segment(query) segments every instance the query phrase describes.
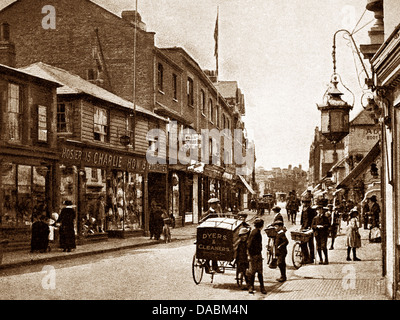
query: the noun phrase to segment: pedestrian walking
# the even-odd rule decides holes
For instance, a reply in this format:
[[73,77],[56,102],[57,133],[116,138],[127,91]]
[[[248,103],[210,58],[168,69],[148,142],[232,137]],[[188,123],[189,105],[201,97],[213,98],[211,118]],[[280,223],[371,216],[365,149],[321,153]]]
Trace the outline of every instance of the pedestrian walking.
[[166,213],[168,212],[164,210],[162,215],[163,221],[163,231],[162,231],[164,238],[165,243],[171,242],[171,233],[170,229],[173,227],[175,220],[175,219],[172,213],[170,214]]
[[279,282],[283,282],[287,280],[286,273],[286,264],[287,246],[289,242],[286,236],[285,231],[284,224],[283,222],[278,220],[272,225],[276,227],[277,233],[275,240],[275,252],[277,260],[277,265],[280,271],[281,275],[282,276],[276,280]]
[[262,241],[261,230],[264,224],[263,220],[257,217],[254,222],[254,228],[251,232],[249,236],[247,248],[249,256],[249,261],[248,278],[249,282],[248,291],[250,294],[254,294],[254,288],[255,274],[257,273],[260,286],[260,292],[266,295],[263,279],[263,269],[262,246]]
[[104,196],[102,195],[101,194],[98,198],[96,214],[96,219],[97,231],[102,233],[105,232],[105,224],[106,214],[105,207]]
[[[301,222],[301,231],[307,231],[311,229],[311,227],[312,221],[316,214],[315,210],[311,207],[311,200],[307,199],[303,200],[303,207],[300,224]],[[304,264],[313,263],[315,258],[314,249],[314,241],[313,237],[310,237],[309,241],[305,242],[300,245],[303,253],[304,259]]]
[[329,234],[331,238],[331,245],[329,249],[332,250],[334,249],[334,245],[337,235],[339,227],[340,219],[340,215],[337,210],[333,208],[333,204],[328,204],[328,210],[326,214],[330,222],[329,230]]
[[246,285],[245,290],[249,284],[247,273],[247,271],[249,267],[249,261],[247,253],[247,242],[250,230],[247,228],[241,228],[239,231],[239,238],[235,244],[234,246],[235,248],[235,252],[234,256],[236,264],[236,269],[237,267],[236,273],[238,276],[241,272],[242,273],[244,277]]
[[361,236],[359,232],[359,229],[358,212],[356,207],[350,211],[350,216],[348,228],[347,233],[347,261],[351,261],[350,254],[351,250],[353,253],[353,261],[359,261],[362,260],[358,258],[356,254],[356,249],[361,247]]
[[39,219],[32,224],[31,243],[31,250],[32,254],[35,251],[39,251],[43,253],[47,251],[49,247],[49,235],[50,231],[49,226],[47,222],[47,218],[44,214],[42,215],[41,215]]
[[57,221],[60,225],[59,231],[60,235],[60,246],[64,251],[71,252],[71,250],[76,248],[75,237],[74,221],[76,217],[76,215],[72,201],[68,200],[64,201],[64,207],[61,211],[59,217]]
[[272,210],[274,213],[275,214],[273,220],[272,225],[274,222],[281,221],[283,222],[283,217],[281,213],[280,214],[281,208],[278,206],[276,206],[272,208]]
[[370,210],[368,202],[368,199],[364,204],[362,208],[363,226],[365,231],[366,230],[368,229],[369,219],[369,214]]
[[160,204],[157,204],[155,209],[153,213],[153,220],[154,218],[153,225],[153,231],[155,240],[159,240],[163,230],[164,222],[162,215],[163,215],[164,211],[162,208]]
[[[317,251],[319,258],[319,264],[328,264],[328,255],[327,244],[329,225],[329,221],[328,217],[324,213],[324,208],[321,203],[317,208],[317,215],[313,218],[311,226],[314,232],[314,236],[316,241],[316,245]],[[325,260],[323,260],[322,255],[322,251],[324,254]]]

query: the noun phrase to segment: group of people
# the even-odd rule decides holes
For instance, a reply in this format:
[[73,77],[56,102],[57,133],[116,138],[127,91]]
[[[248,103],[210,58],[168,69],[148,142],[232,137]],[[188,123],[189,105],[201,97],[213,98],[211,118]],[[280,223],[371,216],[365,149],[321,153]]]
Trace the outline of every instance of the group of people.
[[39,251],[39,252],[43,253],[51,250],[49,243],[50,238],[54,239],[54,228],[59,228],[59,234],[60,248],[62,248],[64,252],[71,252],[71,250],[76,248],[75,235],[74,221],[76,217],[76,213],[72,201],[66,200],[60,214],[54,213],[52,214],[51,219],[44,214],[39,217],[32,225],[31,242],[31,252]]
[[[252,229],[244,227],[239,230],[239,239],[235,245],[235,260],[237,268],[237,272],[243,274],[247,285],[248,292],[253,295],[254,289],[255,276],[257,275],[260,286],[260,292],[266,294],[263,278],[262,238],[261,231],[264,225],[264,220],[257,218],[254,221],[254,228]],[[276,206],[272,209],[275,213],[274,220],[271,225],[276,229],[275,247],[275,251],[277,266],[280,269],[281,277],[276,280],[282,282],[286,281],[286,264],[287,246],[289,242],[285,234],[286,230],[279,207]]]
[[151,203],[150,214],[149,225],[150,239],[160,240],[162,234],[163,234],[165,242],[171,242],[171,234],[170,229],[175,226],[175,219],[173,214],[168,214],[166,210],[162,208],[162,206],[153,200]]
[[[301,231],[312,230],[315,242],[320,264],[329,264],[327,244],[329,235],[331,238],[331,244],[329,249],[333,250],[338,231],[340,227],[341,219],[346,222],[346,229],[347,261],[358,261],[362,260],[357,256],[356,249],[361,247],[361,237],[359,232],[361,217],[364,221],[364,228],[367,229],[368,224],[370,229],[379,228],[379,217],[380,209],[375,195],[368,198],[368,207],[364,206],[363,216],[360,215],[360,211],[357,206],[348,207],[346,202],[334,209],[333,203],[325,206],[321,203],[317,204],[315,208],[311,206],[311,200],[307,199],[303,199],[303,207],[301,219]],[[313,263],[315,259],[314,246],[314,240],[312,236],[308,241],[301,245],[304,258],[304,263]],[[351,260],[351,252],[353,256]]]

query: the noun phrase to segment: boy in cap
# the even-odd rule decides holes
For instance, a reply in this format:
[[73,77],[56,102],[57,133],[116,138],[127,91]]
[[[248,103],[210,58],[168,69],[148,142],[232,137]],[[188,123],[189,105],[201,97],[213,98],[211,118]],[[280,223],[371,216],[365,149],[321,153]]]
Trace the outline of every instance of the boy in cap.
[[279,268],[281,273],[281,277],[277,279],[277,281],[282,282],[286,281],[287,280],[286,275],[286,263],[285,261],[287,253],[287,246],[289,242],[285,234],[284,224],[283,222],[279,220],[272,224],[274,225],[277,231],[277,235],[275,239],[275,250],[277,259],[277,263],[278,267]]
[[237,272],[236,273],[238,277],[241,272],[244,276],[244,278],[247,285],[248,285],[248,278],[246,274],[246,272],[249,266],[249,262],[247,254],[247,241],[250,230],[244,227],[239,230],[239,238],[235,244],[235,256]]
[[260,289],[261,293],[266,294],[266,291],[264,287],[263,276],[263,269],[262,246],[262,241],[261,230],[264,224],[263,220],[257,217],[254,222],[255,228],[251,232],[249,237],[248,242],[247,248],[249,256],[249,262],[248,277],[249,285],[248,287],[249,293],[254,294],[254,286],[255,274],[258,273],[258,278],[260,285]]
[[280,214],[281,208],[278,206],[273,207],[272,209],[275,214],[274,219],[273,217],[273,222],[272,224],[277,221],[282,221],[283,223],[283,217],[281,213]]

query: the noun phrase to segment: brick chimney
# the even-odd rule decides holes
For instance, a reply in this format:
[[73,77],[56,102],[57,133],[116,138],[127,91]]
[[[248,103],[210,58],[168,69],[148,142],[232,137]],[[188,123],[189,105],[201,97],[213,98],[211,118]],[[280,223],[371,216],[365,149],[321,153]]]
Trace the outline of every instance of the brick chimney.
[[10,37],[10,25],[6,22],[0,24],[0,64],[6,65],[11,67],[15,67],[16,65],[16,56],[15,47],[14,43],[11,42]]
[[370,40],[370,44],[360,45],[360,50],[364,56],[365,59],[371,59],[377,51],[384,41],[384,23],[383,4],[383,0],[367,0],[366,10],[373,12],[376,20],[374,24],[371,28],[368,33]]
[[130,23],[131,24],[135,25],[135,21],[137,21],[138,28],[144,31],[146,31],[146,25],[142,20],[141,16],[140,15],[138,11],[136,17],[136,11],[134,10],[125,10],[127,11],[123,11],[121,15],[122,19]]

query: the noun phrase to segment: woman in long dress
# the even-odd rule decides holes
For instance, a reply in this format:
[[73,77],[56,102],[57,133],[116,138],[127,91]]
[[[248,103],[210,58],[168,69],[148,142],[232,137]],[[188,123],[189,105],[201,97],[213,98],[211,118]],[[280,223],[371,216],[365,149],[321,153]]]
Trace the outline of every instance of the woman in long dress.
[[71,252],[71,249],[76,249],[75,238],[74,222],[76,215],[75,211],[73,208],[72,202],[67,199],[64,203],[65,207],[61,210],[60,215],[57,222],[61,224],[59,229],[60,237],[60,246],[64,251]]
[[358,229],[359,229],[358,212],[356,208],[353,208],[350,212],[350,218],[348,226],[347,235],[347,261],[351,261],[350,254],[351,250],[353,253],[353,261],[359,261],[362,259],[359,259],[356,255],[356,249],[361,247],[361,237]]

